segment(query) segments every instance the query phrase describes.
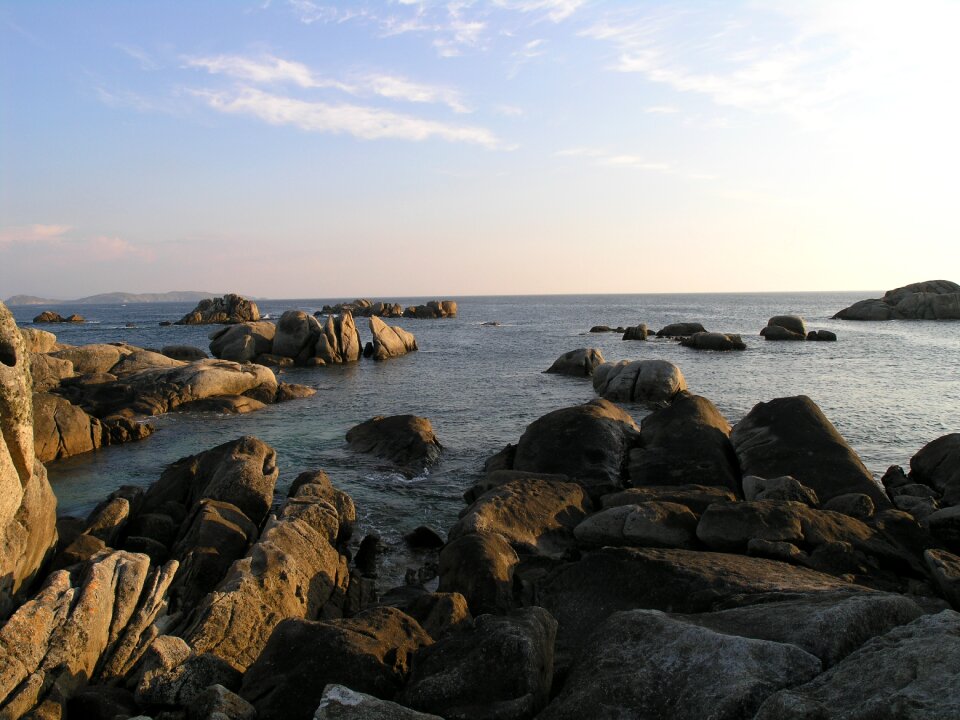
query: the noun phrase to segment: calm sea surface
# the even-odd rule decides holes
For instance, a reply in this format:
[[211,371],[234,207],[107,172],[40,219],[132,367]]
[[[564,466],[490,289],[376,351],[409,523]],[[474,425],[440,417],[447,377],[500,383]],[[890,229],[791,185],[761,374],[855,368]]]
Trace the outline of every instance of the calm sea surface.
[[[82,514],[120,484],[149,485],[169,462],[249,433],[263,439],[278,450],[281,494],[301,470],[324,468],[337,486],[353,495],[361,521],[360,535],[375,530],[389,547],[380,573],[387,586],[418,560],[403,549],[402,533],[424,523],[446,531],[462,508],[461,493],[478,478],[485,458],[519,437],[530,422],[552,410],[595,398],[590,380],[542,374],[558,355],[578,347],[597,347],[607,360],[661,358],[679,365],[691,390],[712,400],[733,424],[759,402],[794,394],[810,395],[877,477],[891,464],[903,464],[928,441],[960,428],[960,322],[855,322],[830,320],[833,313],[857,300],[883,293],[806,293],[481,297],[458,298],[460,317],[448,320],[389,320],[415,333],[421,351],[382,364],[365,361],[345,367],[285,370],[282,379],[315,387],[318,394],[243,416],[176,413],[154,419],[158,432],[148,440],[50,464],[49,471],[62,514]],[[50,307],[64,314],[79,312],[89,320],[85,325],[46,326],[64,343],[123,342],[149,348],[182,343],[207,348],[212,327],[158,327],[159,320],[176,320],[194,306],[180,303]],[[350,427],[375,415],[405,414],[428,416],[445,448],[442,461],[427,474],[408,479],[346,449],[344,435]],[[710,330],[742,333],[747,351],[726,353],[693,351],[669,340],[622,341],[619,334],[589,334],[591,325],[627,326],[643,322],[653,329],[677,321],[700,321]],[[832,329],[840,339],[834,343],[766,342],[757,334],[771,315],[802,314],[809,329]],[[287,309],[317,310],[332,299],[259,301],[260,310],[276,320]],[[27,323],[46,306],[10,308],[21,325]],[[624,406],[639,421],[648,411],[641,405]],[[364,342],[370,338],[365,319],[357,319]],[[388,298],[408,305],[425,298]]]

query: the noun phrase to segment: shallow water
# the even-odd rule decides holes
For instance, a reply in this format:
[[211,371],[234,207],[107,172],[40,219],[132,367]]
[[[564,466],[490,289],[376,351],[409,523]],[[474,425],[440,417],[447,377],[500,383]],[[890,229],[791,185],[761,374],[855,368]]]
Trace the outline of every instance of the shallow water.
[[[82,514],[120,484],[146,485],[157,479],[166,463],[249,433],[275,446],[279,456],[281,493],[302,470],[321,468],[356,501],[362,532],[377,531],[389,547],[382,569],[383,585],[402,577],[404,568],[419,561],[403,549],[402,534],[420,523],[447,530],[463,506],[460,494],[478,478],[484,459],[521,435],[527,425],[546,412],[595,398],[590,381],[541,373],[562,353],[580,347],[599,347],[607,360],[663,358],[680,366],[692,391],[710,398],[733,424],[758,402],[803,393],[813,398],[877,477],[891,464],[906,465],[917,449],[942,434],[960,431],[960,323],[928,321],[856,322],[830,320],[835,312],[862,297],[878,297],[881,293],[728,294],[483,297],[458,298],[460,317],[442,320],[389,319],[416,334],[421,351],[384,363],[365,362],[343,367],[285,370],[282,379],[315,387],[318,394],[243,416],[177,413],[154,419],[159,432],[145,441],[52,463],[49,469],[62,514]],[[194,304],[139,304],[124,306],[52,306],[62,314],[81,312],[88,324],[48,326],[63,343],[124,342],[143,347],[186,344],[207,348],[212,327],[157,326],[160,320],[177,320]],[[346,451],[344,437],[350,427],[373,416],[411,413],[429,417],[444,447],[443,460],[429,472],[409,480],[372,459]],[[653,329],[678,321],[700,321],[710,330],[741,333],[748,349],[744,352],[722,353],[694,351],[669,340],[622,341],[619,334],[588,334],[592,325],[628,326],[643,322]],[[809,328],[834,330],[840,339],[834,343],[767,342],[757,335],[771,315],[802,314]],[[333,299],[260,301],[261,311],[277,319],[285,309],[298,308],[311,312]],[[18,322],[27,323],[44,308],[11,307]],[[624,405],[638,421],[647,411],[642,405]],[[357,319],[364,340],[370,339],[365,319]],[[389,298],[407,305],[426,300]]]

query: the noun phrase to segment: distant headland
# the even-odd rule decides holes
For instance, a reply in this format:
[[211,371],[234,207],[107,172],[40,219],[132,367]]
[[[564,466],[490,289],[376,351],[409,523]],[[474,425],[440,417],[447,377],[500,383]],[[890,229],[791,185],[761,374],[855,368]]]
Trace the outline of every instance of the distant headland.
[[163,293],[139,293],[113,292],[94,295],[72,300],[43,298],[29,295],[16,295],[9,298],[5,301],[7,305],[14,306],[48,305],[67,304],[82,304],[86,305],[105,304],[179,302],[195,302],[216,296],[216,293],[197,291],[172,291]]

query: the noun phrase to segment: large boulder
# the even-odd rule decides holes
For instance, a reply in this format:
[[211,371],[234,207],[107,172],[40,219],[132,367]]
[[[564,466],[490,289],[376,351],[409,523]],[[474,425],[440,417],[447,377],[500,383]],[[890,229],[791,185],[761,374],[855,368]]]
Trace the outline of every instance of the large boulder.
[[218,298],[210,298],[201,300],[195,309],[176,322],[177,325],[217,324],[231,324],[256,321],[260,320],[260,313],[256,303],[236,294],[228,294]]
[[57,542],[56,519],[56,500],[47,478],[46,470],[35,454],[33,402],[28,350],[12,316],[4,304],[0,302],[0,618],[6,617],[53,550]]
[[780,315],[771,317],[768,321],[767,327],[780,327],[785,329],[794,334],[806,337],[806,327],[803,318],[797,315]]
[[730,438],[736,452],[743,474],[771,478],[790,475],[814,491],[822,503],[838,495],[850,493],[861,493],[869,496],[878,508],[887,508],[891,504],[882,488],[873,479],[861,460],[811,399],[803,395],[776,399],[765,403],[759,403],[734,427]]
[[320,324],[315,317],[299,310],[290,310],[283,313],[277,325],[276,332],[273,342],[272,354],[291,358],[304,363],[315,354],[315,345],[322,332]]
[[84,318],[78,314],[72,314],[66,317],[62,316],[58,313],[54,311],[47,310],[34,317],[33,322],[36,323],[80,323],[85,322]]
[[196,401],[223,396],[241,395],[250,390],[263,386],[276,390],[278,384],[274,372],[266,367],[253,364],[243,364],[215,359],[206,359],[175,367],[143,370],[118,378],[112,375],[80,379],[63,384],[62,394],[94,416],[101,418],[117,415],[155,415],[165,413]]
[[429,419],[412,415],[387,416],[377,416],[355,426],[346,433],[346,440],[352,450],[372,454],[385,459],[414,473],[419,472],[438,461],[442,450],[442,446],[435,434]]
[[431,644],[432,640],[413,618],[394,608],[380,607],[364,611],[352,618],[328,621],[285,620],[278,625],[257,660],[246,672],[240,694],[256,708],[258,720],[308,720],[322,699],[325,687],[329,683],[349,684],[361,692],[389,699],[400,689],[410,668],[410,657],[420,647]]
[[74,376],[73,363],[68,360],[57,358],[47,354],[37,353],[32,353],[30,357],[31,374],[33,378],[33,387],[35,392],[44,392],[58,387],[63,379]]
[[210,352],[214,357],[226,360],[243,363],[252,361],[260,355],[271,353],[273,342],[277,328],[272,322],[265,320],[260,321],[239,323],[215,330],[210,335]]
[[513,585],[514,573],[519,560],[517,553],[504,537],[496,533],[466,534],[447,543],[439,554],[439,592],[459,593],[466,598],[471,612],[475,615],[486,613],[501,613],[513,607]]
[[627,454],[637,438],[638,429],[633,419],[619,407],[603,399],[598,399],[585,404],[553,411],[530,424],[521,437],[513,454],[511,469],[539,473],[555,473],[566,474],[585,486],[591,494],[597,495],[622,487]]
[[23,337],[28,352],[33,353],[50,353],[56,348],[57,342],[56,334],[37,328],[31,328],[21,327],[20,332]]
[[714,332],[699,332],[681,339],[682,346],[700,350],[726,351],[737,350],[745,350],[746,346],[739,334],[735,334]]
[[719,485],[738,492],[740,472],[737,458],[729,438],[731,430],[730,425],[713,403],[700,396],[682,393],[668,406],[656,410],[642,420],[639,446],[629,452],[629,470],[630,484],[635,486],[654,485]]
[[662,328],[656,333],[657,337],[681,337],[690,336],[699,332],[707,332],[701,323],[695,322],[681,322],[670,324]]
[[567,667],[597,625],[615,611],[643,608],[686,613],[708,612],[723,604],[730,606],[750,603],[750,597],[763,594],[796,592],[817,593],[858,587],[828,575],[777,561],[722,553],[678,549],[630,548],[607,547],[584,555],[579,561],[560,566],[540,582],[537,591],[538,604],[547,609],[558,620],[557,661],[561,667]]
[[177,360],[160,353],[147,350],[137,350],[121,358],[108,372],[118,378],[133,374],[144,370],[182,367],[186,365],[185,361]]
[[781,688],[791,687],[812,679],[821,671],[821,663],[817,658],[791,644],[736,637],[675,619],[655,610],[634,610],[613,614],[594,632],[575,663],[561,693],[539,717],[545,720],[578,720],[582,718],[654,720],[669,718],[677,720],[748,720],[767,697]]
[[665,360],[650,360],[628,361],[624,360],[617,363],[603,363],[594,370],[593,385],[596,392],[602,397],[609,400],[627,402],[647,402],[656,403],[669,402],[680,392],[687,388],[683,374],[677,366]]
[[911,622],[925,613],[909,596],[891,593],[838,590],[824,593],[778,593],[756,596],[751,604],[706,613],[677,616],[684,620],[727,634],[794,645],[819,658],[828,669],[872,638],[883,634],[894,628]]
[[560,557],[575,544],[572,530],[583,520],[590,509],[590,502],[581,486],[574,483],[554,482],[537,478],[524,478],[505,483],[487,492],[465,510],[460,519],[450,530],[448,537],[452,540],[467,534],[497,533],[507,540],[519,554],[536,554]]
[[419,349],[414,335],[400,328],[389,326],[377,317],[371,317],[368,322],[372,336],[372,355],[374,360],[380,361],[400,356]]
[[619,505],[605,509],[591,516],[576,526],[574,534],[578,542],[591,546],[636,546],[645,547],[694,548],[697,544],[696,531],[698,518],[688,507],[676,503],[651,501],[632,505]]
[[767,699],[756,715],[756,720],[810,720],[814,718],[843,718],[847,720],[928,720],[960,717],[960,694],[956,691],[960,680],[960,614],[950,609],[934,615],[926,615],[874,638],[809,683],[777,693]]
[[346,560],[330,542],[339,533],[337,509],[321,498],[307,496],[288,500],[277,517],[269,522],[259,539],[243,559],[235,562],[219,585],[201,601],[180,633],[197,654],[209,652],[225,660],[236,669],[244,671],[258,658],[277,624],[284,619],[333,618],[340,617],[349,576]]
[[143,633],[156,617],[165,585],[161,578],[170,578],[176,565],[151,571],[147,556],[123,552],[104,552],[70,571],[60,570],[50,575],[39,592],[16,611],[0,630],[0,707],[4,717],[18,718],[31,712],[33,717],[61,717],[72,694],[92,679],[99,679],[115,665],[137,660],[143,651],[136,649]]
[[596,367],[604,362],[602,352],[594,348],[580,348],[566,353],[555,360],[551,367],[543,372],[583,377],[592,375]]
[[405,705],[453,720],[520,720],[534,716],[548,701],[553,673],[553,649],[557,624],[547,611],[537,606],[513,611],[505,616],[483,615],[470,627],[449,635],[432,645],[417,650],[409,679],[399,699]]
[[945,280],[935,280],[912,284],[886,292],[882,299],[872,299],[860,301],[834,315],[834,319],[859,320],[925,319],[960,319],[960,284]]
[[73,364],[74,372],[81,375],[92,375],[102,373],[107,373],[124,357],[140,349],[122,344],[87,344],[89,345],[64,347],[50,354],[54,357],[69,361]]
[[34,434],[36,454],[39,460],[44,463],[99,449],[103,443],[103,430],[100,421],[62,397],[48,393],[34,393],[33,398],[34,420]]
[[960,433],[952,433],[936,439],[926,445],[910,459],[910,479],[916,483],[921,483],[934,489],[942,495],[942,503],[946,505],[960,505]]
[[314,356],[325,364],[339,364],[353,362],[359,360],[362,354],[362,346],[359,334],[354,322],[351,312],[345,312],[339,316],[329,316],[315,344]]

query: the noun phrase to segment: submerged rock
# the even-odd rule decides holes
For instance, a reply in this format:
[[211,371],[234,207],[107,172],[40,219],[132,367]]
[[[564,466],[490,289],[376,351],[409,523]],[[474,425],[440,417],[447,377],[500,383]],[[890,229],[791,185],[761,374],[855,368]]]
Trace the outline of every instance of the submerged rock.
[[429,419],[412,415],[399,415],[397,416],[378,416],[353,427],[347,432],[346,439],[351,449],[358,452],[369,453],[388,460],[413,472],[418,472],[438,461],[443,448],[435,434]]

